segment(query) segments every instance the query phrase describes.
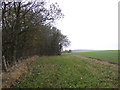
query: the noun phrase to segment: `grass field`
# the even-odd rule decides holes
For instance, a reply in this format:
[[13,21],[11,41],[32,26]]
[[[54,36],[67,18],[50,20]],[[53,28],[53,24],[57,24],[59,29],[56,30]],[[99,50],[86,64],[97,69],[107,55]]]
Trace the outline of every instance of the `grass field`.
[[111,88],[118,87],[118,66],[98,61],[84,59],[67,54],[63,54],[62,56],[45,56],[41,57],[34,62],[31,66],[31,68],[27,74],[20,79],[22,80],[13,87],[17,88],[107,88],[105,87]]
[[109,51],[101,51],[87,52],[80,52],[74,53],[70,53],[68,54],[73,54],[83,56],[91,57],[105,60],[110,61],[117,63],[118,63],[118,50],[111,50]]

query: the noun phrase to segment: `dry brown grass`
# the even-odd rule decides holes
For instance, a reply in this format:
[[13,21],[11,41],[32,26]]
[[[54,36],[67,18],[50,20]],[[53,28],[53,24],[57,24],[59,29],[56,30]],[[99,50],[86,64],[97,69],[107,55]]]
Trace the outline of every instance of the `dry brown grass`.
[[13,85],[18,81],[19,81],[19,78],[25,74],[27,72],[30,67],[31,63],[37,59],[38,57],[39,56],[34,56],[25,60],[23,60],[15,65],[9,68],[8,72],[2,72],[2,88],[9,88]]

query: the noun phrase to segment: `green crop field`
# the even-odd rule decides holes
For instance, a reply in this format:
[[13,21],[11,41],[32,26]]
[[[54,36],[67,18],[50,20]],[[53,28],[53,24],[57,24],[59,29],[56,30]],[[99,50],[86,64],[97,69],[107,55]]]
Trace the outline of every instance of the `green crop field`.
[[108,51],[101,51],[87,52],[82,52],[72,53],[68,53],[70,54],[84,56],[91,57],[105,60],[110,61],[117,63],[118,63],[118,50],[112,50]]
[[66,55],[64,54],[60,56],[45,56],[41,57],[34,62],[33,63],[31,66],[31,68],[25,76],[23,76],[19,82],[20,83],[15,84],[14,88],[114,88],[118,87],[118,65],[114,65],[107,63],[102,62],[93,60],[81,59],[83,58],[76,57],[72,55],[66,54]]

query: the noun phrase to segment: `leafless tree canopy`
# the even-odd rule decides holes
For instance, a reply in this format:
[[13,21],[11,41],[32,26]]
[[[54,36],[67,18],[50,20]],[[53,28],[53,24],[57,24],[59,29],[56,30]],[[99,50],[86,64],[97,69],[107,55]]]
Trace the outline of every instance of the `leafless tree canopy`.
[[8,65],[12,65],[15,62],[19,61],[20,58],[26,58],[30,56],[37,55],[56,55],[60,54],[61,50],[63,46],[68,46],[70,42],[69,41],[66,36],[65,36],[56,28],[51,25],[56,22],[57,19],[63,18],[64,15],[63,15],[59,6],[57,3],[48,4],[47,1],[41,1],[37,2],[37,1],[26,2],[20,1],[22,2],[3,1],[5,2],[1,2],[2,10],[2,20],[1,18],[2,24],[2,47],[3,45],[2,53],[4,57],[3,64],[3,69],[7,68],[6,67],[6,62]]

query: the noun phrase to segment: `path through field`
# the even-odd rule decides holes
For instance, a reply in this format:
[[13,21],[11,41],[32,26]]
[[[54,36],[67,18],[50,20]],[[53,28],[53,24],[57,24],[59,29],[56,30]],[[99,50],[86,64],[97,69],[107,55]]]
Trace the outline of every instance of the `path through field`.
[[34,62],[33,63],[31,66],[32,70],[31,68],[28,73],[20,79],[20,81],[13,87],[20,88],[99,88],[97,87],[102,88],[108,87],[109,88],[118,87],[118,65],[115,65],[107,63],[103,63],[97,60],[88,60],[88,58],[79,57],[74,55],[62,55],[60,56],[45,56],[41,57]]
[[97,61],[101,63],[112,64],[116,65],[120,65],[119,63],[113,62],[109,60],[108,61],[101,59],[90,57],[77,55],[70,55],[72,56],[85,59],[89,60],[93,60]]

